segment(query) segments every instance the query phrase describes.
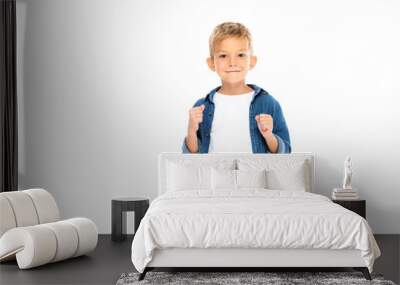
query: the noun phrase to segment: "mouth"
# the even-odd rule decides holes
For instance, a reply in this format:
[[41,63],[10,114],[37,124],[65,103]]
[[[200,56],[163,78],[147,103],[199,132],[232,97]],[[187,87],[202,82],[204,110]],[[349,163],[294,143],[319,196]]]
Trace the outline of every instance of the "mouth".
[[241,71],[235,70],[233,71],[226,71],[226,73],[232,73],[239,72]]

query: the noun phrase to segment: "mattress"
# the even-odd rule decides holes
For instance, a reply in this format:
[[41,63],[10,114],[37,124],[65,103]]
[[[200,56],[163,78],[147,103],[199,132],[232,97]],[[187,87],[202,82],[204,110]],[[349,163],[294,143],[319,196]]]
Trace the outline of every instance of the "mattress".
[[156,249],[180,248],[219,249],[223,248],[272,249],[306,249],[359,250],[367,268],[372,272],[374,260],[380,256],[380,252],[367,221],[360,216],[334,203],[325,196],[313,193],[287,190],[243,189],[236,191],[228,189],[215,191],[205,190],[192,190],[188,189],[184,191],[168,192],[161,195],[152,202],[135,235],[132,245],[132,261],[136,269],[141,273],[152,259]]

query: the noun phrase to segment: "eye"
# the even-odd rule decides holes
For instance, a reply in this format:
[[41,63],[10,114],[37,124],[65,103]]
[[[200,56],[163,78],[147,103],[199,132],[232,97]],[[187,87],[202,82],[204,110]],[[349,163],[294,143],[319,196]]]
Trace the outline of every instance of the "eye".
[[220,56],[219,54],[219,58],[225,58],[227,56],[225,54],[221,54]]
[[246,57],[248,55],[245,53],[241,53],[240,52],[239,57]]

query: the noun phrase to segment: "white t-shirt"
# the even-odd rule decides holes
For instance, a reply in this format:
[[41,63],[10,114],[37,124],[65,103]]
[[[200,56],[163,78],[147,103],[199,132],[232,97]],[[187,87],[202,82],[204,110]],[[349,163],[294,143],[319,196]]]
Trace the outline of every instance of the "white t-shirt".
[[241,152],[252,153],[252,149],[249,125],[249,110],[254,91],[249,93],[237,95],[226,95],[216,92],[214,99],[215,108],[210,137],[209,153],[222,152]]

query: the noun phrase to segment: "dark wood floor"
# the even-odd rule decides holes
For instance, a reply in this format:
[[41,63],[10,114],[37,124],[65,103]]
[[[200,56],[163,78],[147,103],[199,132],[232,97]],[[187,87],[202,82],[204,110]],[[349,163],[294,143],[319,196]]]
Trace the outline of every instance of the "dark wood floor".
[[[121,274],[125,272],[135,271],[130,258],[130,253],[132,237],[128,237],[126,241],[120,243],[112,242],[109,235],[100,235],[98,245],[95,251],[87,256],[83,256],[27,270],[19,270],[15,261],[0,264],[0,285],[17,284],[115,284]],[[399,284],[400,274],[400,235],[377,235],[375,236],[383,255],[375,262],[374,272],[380,273],[384,274],[385,278],[393,281]]]

